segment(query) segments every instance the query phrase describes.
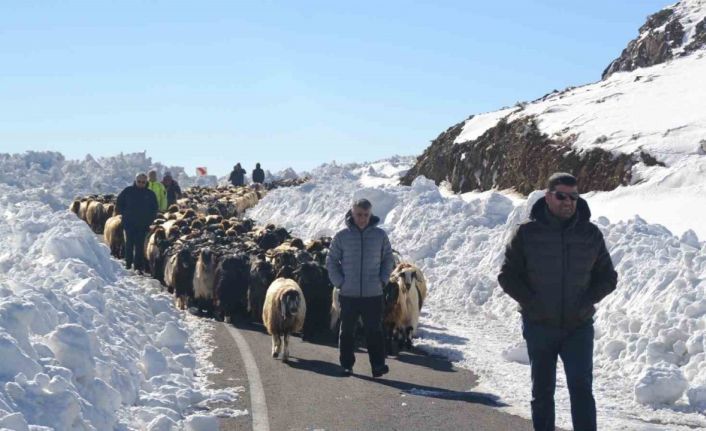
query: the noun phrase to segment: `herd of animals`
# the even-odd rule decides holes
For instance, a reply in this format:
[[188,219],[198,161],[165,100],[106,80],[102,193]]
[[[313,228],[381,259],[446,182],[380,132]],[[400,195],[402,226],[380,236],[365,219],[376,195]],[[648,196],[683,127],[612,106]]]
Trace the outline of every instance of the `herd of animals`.
[[[194,187],[186,190],[180,199],[154,220],[144,245],[147,272],[175,297],[175,304],[179,309],[214,318],[220,321],[241,317],[264,323],[266,330],[272,337],[272,355],[286,361],[289,355],[288,340],[290,334],[301,333],[302,340],[310,340],[319,335],[337,336],[340,312],[337,291],[329,280],[325,263],[331,241],[330,236],[308,241],[293,237],[285,228],[272,225],[259,226],[244,216],[246,210],[256,205],[268,190],[262,187],[226,187],[210,188]],[[402,349],[412,350],[412,338],[416,333],[421,309],[427,294],[427,285],[422,272],[414,264],[403,262],[395,252],[395,269],[383,290],[384,312],[383,322],[387,352],[394,355]],[[93,195],[74,200],[69,208],[97,234],[102,234],[114,258],[124,258],[124,238],[121,215],[115,211],[116,195]],[[290,180],[282,186],[298,185]]]

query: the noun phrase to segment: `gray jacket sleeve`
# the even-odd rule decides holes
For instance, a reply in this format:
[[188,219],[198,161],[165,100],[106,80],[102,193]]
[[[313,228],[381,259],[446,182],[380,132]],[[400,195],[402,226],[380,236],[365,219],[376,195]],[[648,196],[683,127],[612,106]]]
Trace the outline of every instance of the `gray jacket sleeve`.
[[383,284],[387,284],[389,280],[390,276],[393,271],[394,267],[394,262],[392,250],[390,242],[388,237],[386,233],[385,233],[383,238],[382,255],[380,271],[380,279]]
[[337,234],[333,239],[330,246],[329,252],[326,259],[326,266],[331,283],[336,287],[339,288],[343,285],[344,279],[341,262],[342,256],[342,251],[339,237]]

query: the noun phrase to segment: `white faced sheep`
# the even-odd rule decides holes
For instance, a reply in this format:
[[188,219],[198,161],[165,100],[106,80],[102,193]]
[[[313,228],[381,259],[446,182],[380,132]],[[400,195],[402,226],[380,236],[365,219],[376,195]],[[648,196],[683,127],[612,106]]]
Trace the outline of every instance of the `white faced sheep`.
[[427,295],[427,287],[425,278],[420,269],[410,263],[399,263],[393,272],[385,289],[385,299],[386,307],[384,319],[385,326],[392,331],[391,337],[398,340],[400,347],[412,348],[412,337],[416,335],[421,308]]
[[207,315],[212,315],[214,308],[214,292],[215,276],[217,264],[217,258],[210,248],[206,247],[201,249],[198,253],[198,258],[196,262],[196,267],[193,278],[194,300],[200,314],[204,309]]
[[290,334],[302,330],[306,314],[306,303],[302,291],[294,280],[281,278],[274,281],[268,289],[263,310],[263,321],[268,333],[272,336],[272,357],[278,357],[283,344],[282,360],[286,362],[289,357],[288,343]]
[[165,283],[164,279],[165,259],[165,254],[168,244],[165,231],[161,226],[157,226],[148,238],[145,256],[148,262],[149,269],[152,277],[158,280],[163,286]]
[[186,247],[173,250],[173,254],[169,256],[165,266],[165,282],[168,287],[170,292],[174,292],[176,296],[176,307],[182,310],[185,310],[191,298],[193,298],[193,278],[195,267],[195,261],[190,250]]

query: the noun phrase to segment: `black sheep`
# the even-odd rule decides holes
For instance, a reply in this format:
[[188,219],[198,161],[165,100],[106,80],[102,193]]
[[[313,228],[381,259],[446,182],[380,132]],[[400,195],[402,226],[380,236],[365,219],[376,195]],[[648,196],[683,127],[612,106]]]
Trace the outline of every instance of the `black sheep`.
[[247,255],[241,253],[224,255],[221,259],[216,270],[214,292],[215,299],[216,317],[219,321],[227,317],[232,319],[234,315],[239,313],[244,315],[247,309],[247,298],[250,275],[250,270],[249,259]]
[[269,250],[274,248],[278,246],[282,243],[274,232],[269,231],[265,231],[262,235],[257,242],[259,247],[265,250]]
[[256,260],[251,264],[250,279],[250,283],[248,289],[248,310],[252,318],[256,321],[262,321],[262,315],[263,307],[267,290],[275,278],[274,270],[271,264],[264,260]]
[[299,285],[304,295],[307,305],[306,319],[304,325],[302,339],[311,339],[314,334],[324,331],[328,327],[329,313],[332,296],[332,287],[321,266],[312,262],[304,262],[294,273],[294,278]]

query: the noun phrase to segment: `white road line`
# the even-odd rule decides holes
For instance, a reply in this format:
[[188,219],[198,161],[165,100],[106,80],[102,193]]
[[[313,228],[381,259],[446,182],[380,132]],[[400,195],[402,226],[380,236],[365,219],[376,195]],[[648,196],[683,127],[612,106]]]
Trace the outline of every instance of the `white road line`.
[[236,343],[244,363],[249,384],[251,405],[251,412],[253,427],[253,431],[270,431],[269,425],[268,412],[264,390],[257,365],[253,355],[247,342],[238,329],[228,324],[224,324]]

